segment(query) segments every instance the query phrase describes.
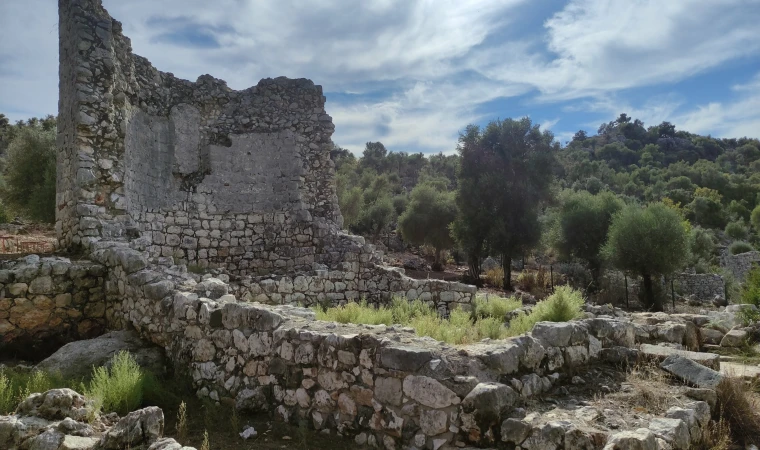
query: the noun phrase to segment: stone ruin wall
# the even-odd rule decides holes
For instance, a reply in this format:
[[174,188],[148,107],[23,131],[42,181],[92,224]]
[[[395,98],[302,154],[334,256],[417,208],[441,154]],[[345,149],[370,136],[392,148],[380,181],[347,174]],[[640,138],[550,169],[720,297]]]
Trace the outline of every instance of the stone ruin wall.
[[106,327],[105,283],[106,271],[105,266],[87,261],[73,262],[66,258],[40,258],[34,254],[16,261],[3,261],[0,265],[0,354],[32,359],[70,341],[89,338],[102,334]]
[[747,273],[754,267],[760,266],[760,252],[756,251],[747,252],[735,255],[730,255],[727,250],[723,255],[722,253],[720,263],[722,267],[726,268],[729,272],[733,274],[736,279],[742,283],[745,278]]
[[715,299],[715,297],[725,298],[726,294],[725,289],[725,283],[722,276],[715,274],[682,273],[675,275],[674,279],[676,292],[687,297],[693,296],[694,300],[702,303],[706,303]]

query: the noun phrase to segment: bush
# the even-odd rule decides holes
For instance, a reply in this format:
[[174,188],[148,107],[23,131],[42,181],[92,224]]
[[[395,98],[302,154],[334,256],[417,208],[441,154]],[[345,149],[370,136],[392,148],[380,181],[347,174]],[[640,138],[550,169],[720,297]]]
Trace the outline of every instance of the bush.
[[584,303],[584,299],[580,291],[572,289],[568,286],[559,286],[553,294],[546,299],[537,303],[529,314],[521,313],[510,322],[507,332],[508,336],[515,336],[530,331],[536,323],[543,321],[558,322],[565,322],[580,317],[581,313],[581,308]]
[[502,267],[498,267],[490,269],[485,272],[485,278],[487,283],[492,286],[500,288],[503,288],[504,272]]
[[15,409],[14,397],[10,382],[10,381],[5,374],[6,373],[0,372],[0,415],[4,415],[9,414]]
[[479,296],[474,299],[473,310],[473,317],[477,319],[481,319],[490,317],[503,320],[509,312],[519,309],[522,305],[521,301],[513,297],[505,298],[493,296]]
[[[368,324],[383,324],[390,325],[395,323],[414,328],[417,335],[422,336],[428,336],[440,341],[455,344],[463,344],[475,342],[485,338],[498,339],[506,337],[506,329],[503,324],[503,315],[494,317],[482,315],[474,321],[472,313],[462,310],[451,311],[449,319],[445,319],[439,316],[436,310],[419,300],[410,302],[403,298],[394,298],[390,306],[381,306],[377,308],[370,306],[364,301],[360,303],[349,303],[345,305],[317,311],[317,319],[345,323]],[[488,311],[497,314],[515,305],[510,299],[498,299],[492,305],[490,299],[480,313],[484,314]]]
[[755,439],[760,435],[760,416],[757,412],[759,405],[750,398],[751,394],[741,378],[724,377],[716,389],[717,397],[718,417],[727,424],[734,442],[745,445],[757,442]]
[[729,252],[731,255],[735,255],[748,252],[755,250],[750,243],[743,241],[737,241],[732,243],[729,247]]
[[121,351],[112,358],[110,370],[104,367],[95,368],[92,379],[88,387],[84,389],[85,395],[95,400],[97,409],[110,412],[117,412],[120,416],[136,409],[142,403],[144,376],[143,371],[129,352]]
[[741,302],[745,304],[751,304],[760,307],[760,267],[754,267],[747,275],[743,286],[741,290]]
[[726,235],[730,238],[734,240],[743,240],[747,238],[749,231],[747,227],[741,222],[732,222],[727,224],[724,231]]
[[538,286],[538,282],[537,278],[536,273],[525,270],[518,275],[517,280],[517,284],[519,288],[523,291],[528,292],[533,292]]
[[56,161],[55,130],[45,130],[34,127],[24,127],[9,145],[4,162],[3,176],[5,183],[2,190],[2,196],[5,204],[15,210],[21,212],[33,220],[51,223],[55,222]]

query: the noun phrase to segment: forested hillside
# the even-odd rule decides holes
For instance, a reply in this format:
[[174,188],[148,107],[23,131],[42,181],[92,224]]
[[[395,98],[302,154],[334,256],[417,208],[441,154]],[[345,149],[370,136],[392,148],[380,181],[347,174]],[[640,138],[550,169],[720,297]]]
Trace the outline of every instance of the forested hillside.
[[[351,231],[376,239],[382,234],[396,229],[408,244],[425,244],[438,251],[451,250],[455,257],[467,258],[472,277],[480,276],[479,261],[487,255],[516,257],[533,253],[549,253],[562,260],[580,260],[597,270],[615,258],[602,254],[609,226],[625,206],[663,205],[681,219],[687,241],[683,257],[677,263],[678,268],[694,268],[699,272],[715,271],[720,246],[730,246],[731,253],[740,253],[757,247],[760,216],[760,141],[747,138],[720,139],[688,133],[667,122],[648,127],[622,113],[617,120],[600,125],[596,136],[580,131],[562,148],[549,132],[542,131],[528,119],[496,121],[483,128],[469,126],[461,136],[456,153],[427,156],[386,149],[381,142],[368,142],[360,158],[336,146],[332,156],[336,164],[338,193],[346,225]],[[656,207],[650,220],[659,221]]]

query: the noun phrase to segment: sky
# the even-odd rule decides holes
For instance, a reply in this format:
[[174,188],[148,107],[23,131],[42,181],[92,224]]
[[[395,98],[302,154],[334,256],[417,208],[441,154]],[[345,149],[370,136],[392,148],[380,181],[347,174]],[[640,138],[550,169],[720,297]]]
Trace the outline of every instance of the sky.
[[[454,153],[459,133],[470,123],[484,125],[491,120],[528,116],[564,144],[580,128],[594,135],[600,124],[614,119],[623,112],[652,126],[668,120],[679,129],[720,137],[760,137],[760,0],[298,0],[102,0],[111,15],[121,22],[135,53],[147,57],[158,69],[192,81],[206,73],[225,80],[233,89],[244,89],[267,77],[309,78],[322,86],[327,99],[326,108],[336,127],[333,142],[360,155],[367,141],[382,141],[390,151]],[[0,111],[14,120],[57,113],[57,2],[53,0],[0,0]]]

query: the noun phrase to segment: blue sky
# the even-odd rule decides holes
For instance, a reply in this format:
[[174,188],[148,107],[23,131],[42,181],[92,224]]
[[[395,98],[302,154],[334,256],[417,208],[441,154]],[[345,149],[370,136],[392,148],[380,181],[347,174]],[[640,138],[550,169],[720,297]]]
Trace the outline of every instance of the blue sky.
[[[563,144],[580,128],[591,132],[623,111],[651,125],[667,120],[688,131],[722,137],[760,136],[760,0],[364,0],[215,0],[103,0],[111,15],[123,23],[125,34],[131,38],[134,52],[150,59],[158,69],[192,80],[207,73],[226,80],[232,88],[243,89],[268,76],[306,77],[323,86],[328,110],[337,128],[332,140],[358,153],[367,141],[382,141],[391,151],[454,152],[458,134],[469,123],[486,124],[490,119],[528,116],[553,132]],[[0,0],[0,110],[14,120],[57,112],[57,2],[53,0]]]

